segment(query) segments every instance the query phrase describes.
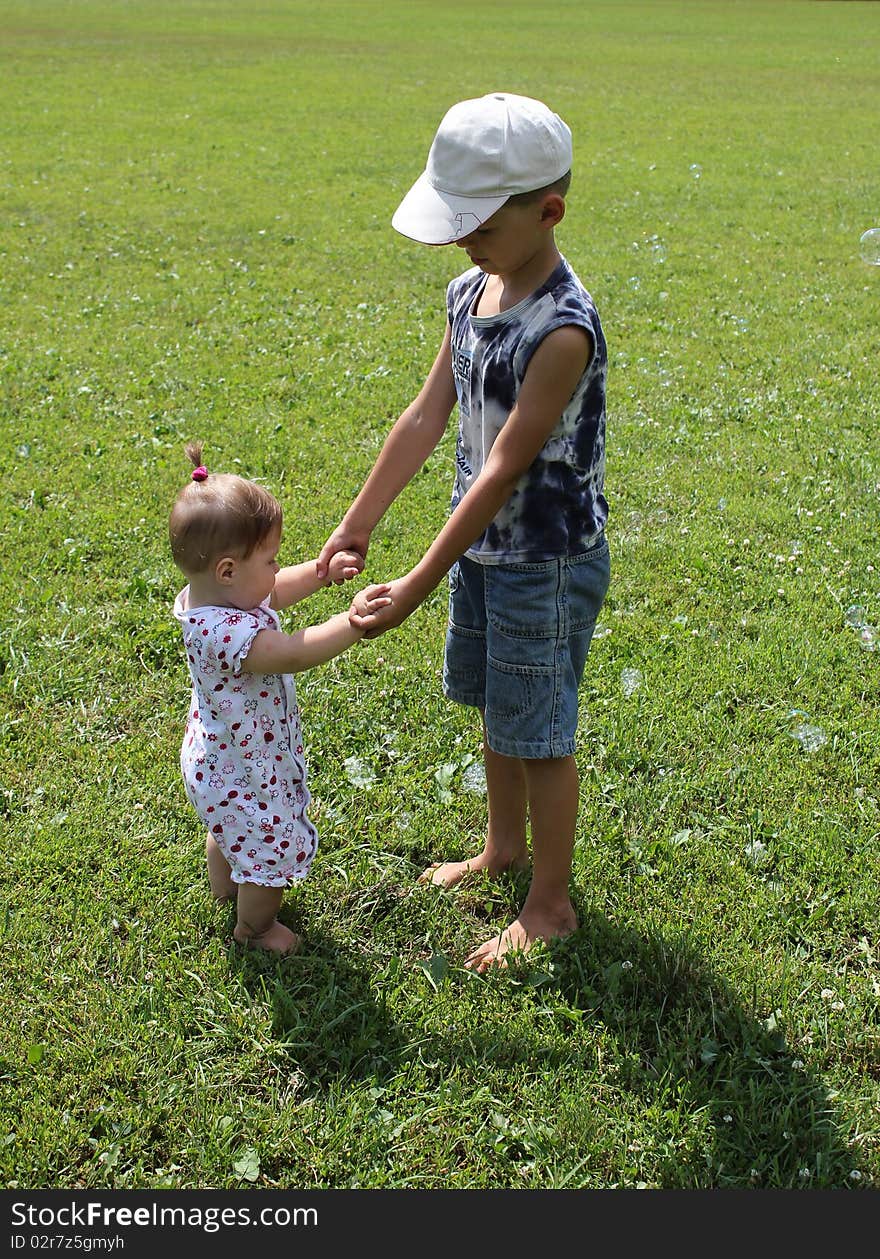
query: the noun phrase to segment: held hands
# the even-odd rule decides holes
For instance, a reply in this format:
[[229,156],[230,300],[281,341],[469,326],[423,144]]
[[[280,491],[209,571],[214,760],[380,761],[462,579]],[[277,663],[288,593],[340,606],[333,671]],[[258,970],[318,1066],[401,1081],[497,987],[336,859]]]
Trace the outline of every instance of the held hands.
[[327,584],[340,584],[357,576],[364,568],[364,557],[356,552],[347,550],[339,550],[333,554],[331,558],[322,565],[321,558],[317,562],[317,574],[320,579],[325,580]]
[[[352,627],[361,631],[364,637],[372,639],[402,624],[420,604],[428,591],[424,588],[424,582],[419,583],[414,574],[410,573],[394,582],[368,586],[355,595],[349,609],[349,620]],[[316,571],[319,579],[336,584],[349,580],[364,570],[366,554],[370,538],[369,532],[356,532],[340,526],[325,544],[316,561]]]
[[[325,543],[317,557],[316,569],[319,580],[330,579],[335,585],[363,571],[370,538],[369,532],[347,530],[340,526]],[[353,572],[345,574],[340,573],[343,568],[351,568]],[[333,577],[334,561],[340,574]],[[340,554],[344,559],[340,560]]]
[[354,596],[349,611],[349,623],[355,628],[363,632],[365,637],[375,636],[367,632],[375,623],[382,611],[391,605],[392,599],[388,596],[391,588],[388,584],[369,585]]
[[[350,623],[355,627],[363,630],[365,638],[372,639],[400,625],[418,606],[421,600],[409,589],[406,577],[381,586],[368,587],[355,598],[349,612]],[[368,615],[363,615],[357,605],[361,596],[375,595],[379,591],[386,597],[379,599],[375,606],[371,608]]]

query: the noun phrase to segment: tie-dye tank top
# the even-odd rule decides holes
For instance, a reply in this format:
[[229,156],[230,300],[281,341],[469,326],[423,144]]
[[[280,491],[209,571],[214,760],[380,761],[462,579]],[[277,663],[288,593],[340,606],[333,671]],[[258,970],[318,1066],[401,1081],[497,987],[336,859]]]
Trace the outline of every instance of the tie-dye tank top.
[[608,508],[604,493],[607,349],[596,307],[564,258],[543,285],[526,299],[499,314],[481,318],[471,314],[486,277],[475,267],[453,280],[447,288],[447,311],[451,330],[453,366],[459,409],[453,510],[480,472],[496,438],[514,406],[532,354],[551,330],[571,324],[585,329],[592,343],[592,356],[565,411],[529,469],[523,474],[506,504],[467,553],[469,558],[485,564],[540,562],[588,550],[605,526]]

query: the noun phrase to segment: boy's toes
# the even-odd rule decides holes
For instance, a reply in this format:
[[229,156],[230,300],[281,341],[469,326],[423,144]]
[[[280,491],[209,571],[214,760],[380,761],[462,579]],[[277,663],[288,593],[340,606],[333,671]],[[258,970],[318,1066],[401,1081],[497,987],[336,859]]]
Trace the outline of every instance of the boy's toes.
[[499,947],[500,941],[497,937],[495,940],[486,943],[473,951],[465,960],[464,968],[478,973],[483,973],[491,966],[499,963],[503,964],[499,955]]

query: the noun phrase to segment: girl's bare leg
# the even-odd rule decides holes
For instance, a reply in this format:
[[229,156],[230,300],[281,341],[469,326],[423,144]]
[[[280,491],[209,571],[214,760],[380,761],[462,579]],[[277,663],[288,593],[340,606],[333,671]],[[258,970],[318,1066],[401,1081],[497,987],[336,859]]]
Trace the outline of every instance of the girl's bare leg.
[[232,879],[229,865],[209,831],[206,837],[206,860],[210,887],[213,896],[219,901],[225,901],[233,898],[236,894],[236,885]]
[[238,888],[237,906],[238,918],[233,934],[237,943],[255,946],[279,954],[294,952],[302,945],[301,937],[276,920],[285,889],[277,889],[251,883],[241,883]]

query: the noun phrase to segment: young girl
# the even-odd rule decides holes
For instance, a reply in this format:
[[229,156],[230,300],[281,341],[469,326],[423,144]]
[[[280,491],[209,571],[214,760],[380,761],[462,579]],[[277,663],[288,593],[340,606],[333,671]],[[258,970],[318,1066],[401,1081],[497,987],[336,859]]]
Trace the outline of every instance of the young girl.
[[317,833],[306,811],[310,799],[293,674],[331,660],[363,637],[367,626],[352,627],[350,612],[367,619],[390,602],[387,586],[373,586],[359,592],[348,611],[291,635],[281,632],[276,611],[306,598],[321,587],[354,577],[363,566],[358,556],[342,552],[335,556],[328,575],[318,580],[315,560],[281,569],[276,559],[281,539],[282,511],[278,501],[262,487],[237,475],[208,473],[202,462],[202,444],[190,442],[185,451],[194,465],[190,481],[177,497],[168,523],[172,555],[189,582],[175,600],[174,613],[182,628],[192,682],[192,695],[180,762],[188,797],[207,828],[206,855],[211,891],[219,900],[237,895],[236,941],[279,953],[293,952],[302,944],[299,937],[276,919],[285,888],[306,876],[317,847]]

